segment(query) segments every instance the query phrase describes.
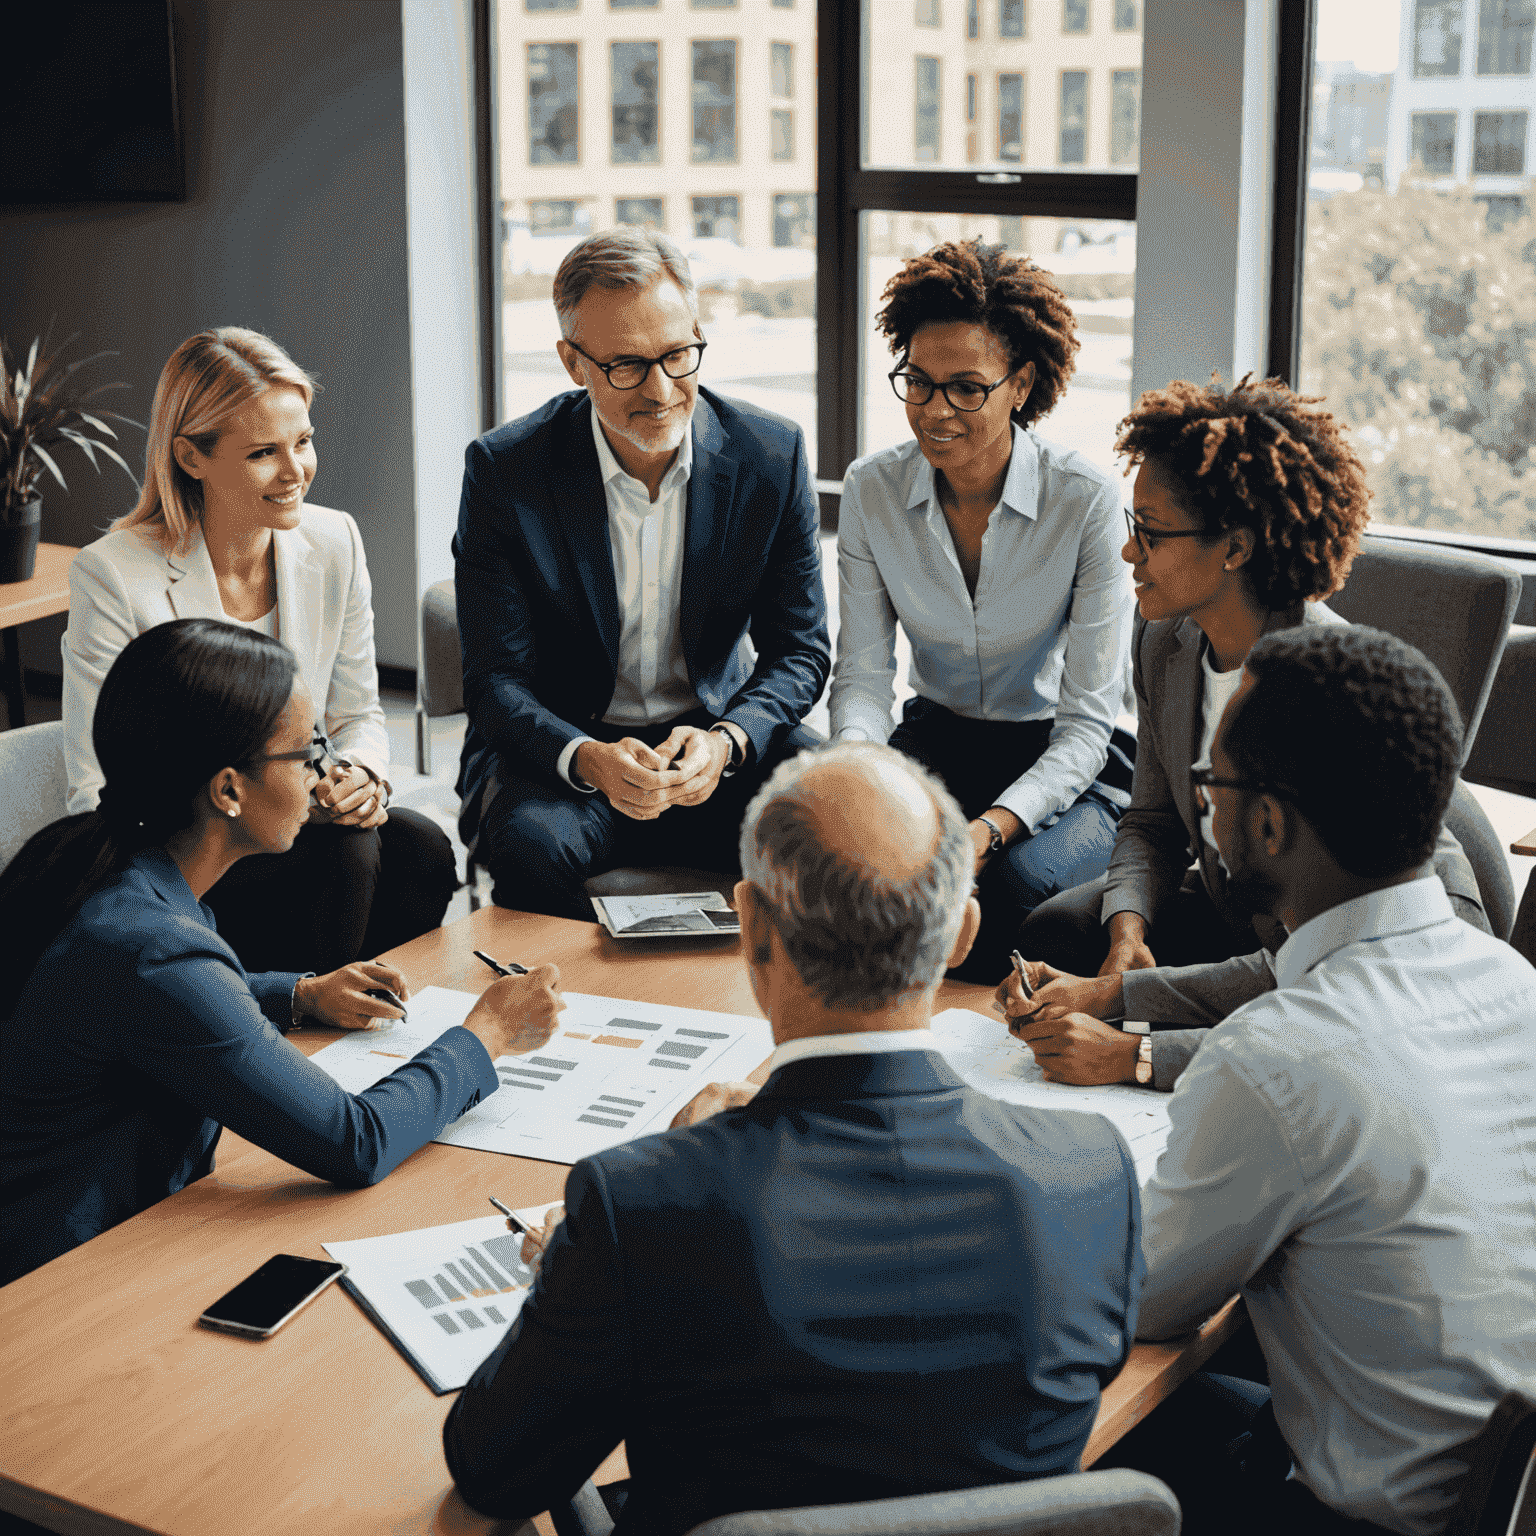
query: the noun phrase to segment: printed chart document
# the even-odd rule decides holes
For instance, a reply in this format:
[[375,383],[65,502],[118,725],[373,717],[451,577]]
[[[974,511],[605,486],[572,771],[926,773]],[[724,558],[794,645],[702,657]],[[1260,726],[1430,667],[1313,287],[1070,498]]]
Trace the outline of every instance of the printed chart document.
[[614,938],[648,938],[710,934],[740,934],[740,916],[729,906],[719,891],[712,891],[628,897],[592,897],[592,902],[599,920]]
[[951,1009],[934,1016],[932,1028],[941,1038],[945,1055],[967,1084],[1003,1102],[1054,1111],[1064,1110],[1100,1114],[1116,1126],[1129,1145],[1140,1184],[1146,1185],[1169,1138],[1168,1095],[1128,1084],[1085,1087],[1047,1082],[1029,1047],[1011,1036],[1004,1021],[968,1010]]
[[[438,1395],[461,1388],[503,1337],[525,1301],[534,1278],[520,1257],[522,1238],[509,1230],[504,1217],[494,1215],[458,1223],[377,1238],[321,1244],[332,1258],[349,1266],[341,1282]],[[534,1231],[540,1230],[553,1204],[519,1210],[516,1214]]]
[[[774,1046],[768,1023],[761,1019],[567,992],[555,1035],[537,1052],[499,1057],[495,1064],[502,1087],[448,1127],[436,1138],[444,1143],[568,1164],[621,1142],[666,1129],[677,1110],[709,1082],[744,1078],[770,1055]],[[408,1000],[409,1018],[387,1032],[353,1032],[310,1058],[350,1091],[359,1092],[413,1056],[449,1027],[461,1023],[477,999],[470,994],[429,987]]]

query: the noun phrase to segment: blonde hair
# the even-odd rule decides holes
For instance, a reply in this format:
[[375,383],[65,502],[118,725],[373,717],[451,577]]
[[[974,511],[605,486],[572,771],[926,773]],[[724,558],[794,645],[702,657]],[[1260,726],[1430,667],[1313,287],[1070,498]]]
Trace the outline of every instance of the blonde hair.
[[176,463],[172,447],[177,437],[186,437],[203,456],[211,454],[230,419],[253,400],[273,388],[290,387],[299,390],[309,406],[318,385],[275,341],[253,330],[228,325],[201,332],[185,340],[168,359],[157,384],[148,434],[144,485],[136,508],[113,522],[111,529],[141,527],[158,539],[167,552],[186,553],[203,511],[202,486]]

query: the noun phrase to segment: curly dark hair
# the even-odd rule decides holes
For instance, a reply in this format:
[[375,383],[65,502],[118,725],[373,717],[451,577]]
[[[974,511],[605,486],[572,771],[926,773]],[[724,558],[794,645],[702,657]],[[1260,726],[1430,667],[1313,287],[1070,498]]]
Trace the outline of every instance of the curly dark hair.
[[1229,718],[1221,744],[1241,777],[1276,785],[1296,806],[1343,869],[1363,879],[1390,876],[1421,866],[1432,854],[1457,780],[1462,750],[1462,729],[1455,702],[1437,670],[1417,649],[1384,632],[1366,626],[1307,625],[1263,635],[1249,653],[1244,666],[1256,682]]
[[917,329],[929,322],[966,321],[983,325],[1005,345],[1012,374],[1031,361],[1036,369],[1032,391],[1011,419],[1023,428],[1047,414],[1060,399],[1074,371],[1079,347],[1075,317],[1055,279],[1027,257],[977,240],[941,243],[922,255],[908,259],[882,290],[884,305],[876,317],[878,328],[888,337],[892,354],[905,358]]
[[1213,538],[1228,530],[1245,526],[1255,534],[1255,551],[1243,568],[1258,600],[1270,609],[1285,609],[1305,599],[1321,599],[1343,587],[1368,520],[1369,491],[1363,465],[1331,413],[1313,409],[1322,399],[1298,395],[1277,377],[1256,382],[1250,373],[1228,391],[1214,374],[1208,387],[1177,379],[1163,389],[1144,393],[1121,423],[1116,448],[1133,466],[1148,462],[1184,508]]

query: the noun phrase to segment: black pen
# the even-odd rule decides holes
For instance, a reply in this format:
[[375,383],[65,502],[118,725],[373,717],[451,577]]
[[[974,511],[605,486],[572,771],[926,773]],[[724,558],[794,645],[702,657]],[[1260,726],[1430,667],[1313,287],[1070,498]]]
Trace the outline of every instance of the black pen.
[[1011,959],[1015,970],[1020,982],[1025,1000],[1032,1000],[1034,993],[1025,970],[1025,963],[1019,951],[1016,949],[1011,952]]
[[492,1205],[505,1216],[509,1225],[514,1232],[525,1236],[530,1235],[530,1229],[502,1202],[492,1195],[489,1199]]
[[503,963],[499,962],[483,951],[474,950],[473,955],[493,970],[498,976],[525,975],[529,973],[528,968],[514,961]]
[[[382,987],[365,989],[365,995],[375,998],[393,1007],[399,1008],[401,1012],[401,1022],[405,1022],[409,1016],[404,1003],[392,990]],[[394,1023],[394,1020],[380,1021]]]

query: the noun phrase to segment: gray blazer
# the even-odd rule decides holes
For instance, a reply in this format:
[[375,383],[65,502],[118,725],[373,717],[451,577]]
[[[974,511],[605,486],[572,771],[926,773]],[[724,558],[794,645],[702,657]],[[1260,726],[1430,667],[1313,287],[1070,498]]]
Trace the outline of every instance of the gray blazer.
[[[1195,1027],[1153,1031],[1154,1086],[1169,1090],[1209,1029],[1247,1001],[1274,987],[1273,954],[1285,940],[1285,930],[1272,919],[1252,912],[1229,895],[1225,870],[1200,833],[1191,777],[1201,735],[1203,633],[1193,620],[1147,622],[1137,617],[1133,639],[1133,678],[1138,704],[1138,744],[1131,806],[1120,821],[1100,912],[1105,923],[1118,911],[1134,911],[1153,924],[1160,908],[1176,894],[1193,860],[1212,903],[1234,932],[1252,931],[1263,948],[1219,963],[1128,972],[1123,979],[1124,1018]],[[1458,913],[1476,926],[1486,928],[1474,871],[1453,834],[1443,827],[1431,862]],[[1270,614],[1264,633],[1299,625],[1346,623],[1320,602]]]

